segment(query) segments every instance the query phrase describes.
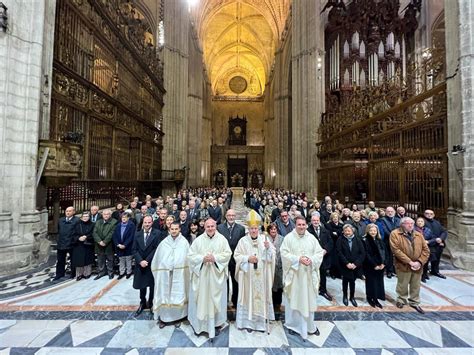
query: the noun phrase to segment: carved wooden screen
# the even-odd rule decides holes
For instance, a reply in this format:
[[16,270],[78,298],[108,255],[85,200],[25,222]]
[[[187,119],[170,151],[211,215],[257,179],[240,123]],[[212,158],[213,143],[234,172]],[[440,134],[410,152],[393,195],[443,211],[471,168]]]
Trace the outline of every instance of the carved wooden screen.
[[[398,2],[383,2],[360,0],[349,4],[347,8],[340,3],[331,9],[326,36],[331,47],[333,37],[340,37],[340,50],[329,48],[326,59],[330,67],[326,79],[327,97],[326,104],[327,112],[323,115],[320,130],[318,184],[320,195],[331,194],[342,202],[347,198],[352,201],[375,200],[378,206],[403,205],[412,216],[419,215],[424,209],[431,208],[440,218],[445,218],[448,204],[446,94],[444,67],[445,48],[435,47],[420,53],[412,53],[394,48],[388,51],[388,43],[412,43],[410,35],[416,27],[416,12],[419,8],[419,2],[414,1],[408,7],[403,18],[398,18],[399,9],[392,6]],[[362,85],[360,79],[364,70],[374,70],[374,63],[366,58],[372,54],[377,54],[377,80],[369,80]],[[358,22],[352,18],[356,13],[365,22]],[[364,39],[366,46],[362,57],[360,47]],[[395,64],[395,69],[389,67],[392,60]],[[359,50],[355,51],[355,43],[358,42]],[[391,13],[397,14],[395,18],[389,17]],[[384,26],[374,20],[386,22]],[[354,70],[354,62],[360,63]]]
[[163,85],[162,66],[158,59],[157,50],[150,39],[155,31],[131,1],[119,0],[104,1],[96,0],[57,0],[53,72],[53,90],[50,126],[50,139],[56,141],[82,143],[82,176],[69,187],[61,187],[53,193],[59,187],[50,185],[48,202],[50,207],[58,196],[72,203],[79,209],[88,208],[90,204],[97,203],[102,206],[110,205],[139,192],[146,183],[147,193],[155,193],[160,187],[159,183],[150,183],[160,178],[161,173]]

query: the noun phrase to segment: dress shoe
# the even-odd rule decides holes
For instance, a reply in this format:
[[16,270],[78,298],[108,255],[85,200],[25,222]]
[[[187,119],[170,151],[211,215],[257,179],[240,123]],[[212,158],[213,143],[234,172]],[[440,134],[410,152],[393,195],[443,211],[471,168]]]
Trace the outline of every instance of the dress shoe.
[[356,298],[351,297],[353,298],[350,298],[350,300],[351,304],[355,307],[358,307],[358,305],[355,299]]
[[135,313],[134,316],[136,317],[140,315],[143,311],[145,309],[145,305],[141,303],[139,307]]
[[127,274],[126,277],[126,279],[128,279],[133,275],[131,274]]
[[396,303],[396,307],[400,309],[402,309],[404,306],[404,304],[400,302],[397,301]]
[[78,276],[76,277],[76,281],[79,281],[84,278],[81,274],[80,276]]
[[387,276],[387,278],[391,279],[392,277],[391,273],[388,273]]
[[366,280],[366,278],[363,274],[360,278],[362,280]]
[[308,332],[308,335],[314,335],[319,336],[320,334],[320,332],[318,328],[315,328],[317,329],[313,332],[312,333]]
[[426,276],[426,280],[429,280],[430,278],[428,274],[424,275]]
[[323,297],[329,301],[332,301],[332,296],[326,292],[319,292],[319,295],[323,296]]
[[370,299],[367,300],[370,306],[374,308],[376,307],[376,304],[374,300]]
[[446,279],[446,276],[442,275],[442,274],[438,272],[436,273],[431,273],[431,275],[436,276],[443,279]]
[[119,280],[126,276],[125,274],[120,274],[117,279]]
[[109,275],[109,279],[113,279],[114,277],[114,275]]
[[97,280],[105,276],[105,274],[99,274],[93,279],[96,280]]
[[421,278],[421,282],[426,283],[427,279],[427,277],[424,273]]
[[409,305],[413,308],[419,313],[421,314],[425,314],[425,311],[418,305]]
[[61,279],[63,276],[55,276],[53,279],[53,281],[57,281]]
[[348,306],[348,298],[345,296],[343,296],[343,304],[346,306]]
[[85,279],[88,279],[92,276],[90,275],[82,277]]
[[381,309],[383,308],[382,304],[377,300],[375,300],[375,306]]

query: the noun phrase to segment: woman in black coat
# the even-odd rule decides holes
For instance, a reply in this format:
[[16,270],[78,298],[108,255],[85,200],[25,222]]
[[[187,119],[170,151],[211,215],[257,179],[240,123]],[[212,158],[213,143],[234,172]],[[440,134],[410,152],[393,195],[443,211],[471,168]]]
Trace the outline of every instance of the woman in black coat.
[[[343,237],[343,224],[340,220],[340,215],[336,212],[331,213],[329,221],[326,224],[326,228],[330,235],[332,239],[334,247],[336,245],[338,240]],[[332,257],[330,270],[330,274],[333,279],[341,277],[340,272],[339,263],[337,253],[332,253]]]
[[368,302],[372,307],[376,307],[383,308],[383,307],[378,300],[385,300],[384,279],[385,257],[386,253],[384,240],[383,242],[377,225],[372,223],[367,225],[365,238],[366,256],[364,263],[364,271],[366,279],[366,294]]
[[92,265],[94,261],[95,254],[94,253],[94,240],[93,235],[94,224],[90,220],[90,216],[89,212],[83,212],[80,221],[75,226],[73,238],[72,266],[76,268],[76,280],[78,281],[83,278],[87,279],[90,277],[92,270]]
[[354,296],[355,294],[355,280],[362,275],[362,268],[365,257],[365,249],[364,242],[354,234],[356,229],[351,225],[347,224],[343,226],[343,237],[339,238],[337,241],[336,247],[339,265],[342,277],[343,297],[343,301],[344,305],[348,306],[347,291],[349,285],[350,292],[350,300],[353,306],[357,308],[357,303]]

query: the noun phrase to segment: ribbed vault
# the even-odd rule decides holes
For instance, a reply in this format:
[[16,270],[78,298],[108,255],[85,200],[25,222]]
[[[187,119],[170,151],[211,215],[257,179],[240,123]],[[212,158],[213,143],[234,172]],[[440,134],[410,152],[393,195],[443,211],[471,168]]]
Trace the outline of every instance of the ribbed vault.
[[204,52],[204,58],[211,82],[214,95],[231,96],[257,96],[262,95],[272,66],[274,54],[285,23],[289,8],[289,0],[203,0],[193,12],[198,33]]

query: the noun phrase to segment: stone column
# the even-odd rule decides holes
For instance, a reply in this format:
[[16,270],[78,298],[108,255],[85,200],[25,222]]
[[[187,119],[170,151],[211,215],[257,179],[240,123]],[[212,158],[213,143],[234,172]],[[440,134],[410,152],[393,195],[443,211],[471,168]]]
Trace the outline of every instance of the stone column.
[[311,193],[316,192],[316,168],[317,164],[316,147],[316,135],[321,113],[321,97],[324,93],[318,80],[317,61],[320,46],[323,48],[320,11],[320,2],[312,0],[302,0],[292,3],[292,111],[290,143],[292,147],[290,162],[290,171],[291,177],[290,186],[294,189]]
[[[446,41],[447,65],[446,74],[447,78],[448,112],[449,182],[449,206],[448,215],[449,237],[447,244],[447,250],[456,266],[474,270],[474,139],[474,83],[474,3],[470,0],[463,0],[455,1],[445,0]],[[466,152],[454,155],[450,152],[453,145],[462,145]]]
[[42,54],[53,52],[55,0],[38,1],[18,0],[4,2],[8,8],[9,24],[7,32],[0,32],[0,96],[3,100],[0,109],[0,274],[14,273],[32,266],[39,262],[40,256],[45,256],[48,248],[42,249],[47,232],[47,218],[44,217],[45,213],[37,210],[36,199],[36,174],[38,155],[39,126],[41,121],[41,112],[40,107],[46,75],[51,78],[51,65],[43,62],[48,57]]
[[[163,138],[162,169],[167,170],[180,169],[187,165],[187,152],[186,141],[187,129],[188,91],[189,27],[189,16],[188,5],[185,0],[165,0],[164,7],[164,25],[165,41],[163,51],[164,77],[164,87],[167,92],[164,98],[163,117],[163,130],[165,135]],[[176,188],[173,184],[163,186],[163,194],[167,194],[174,193]]]

